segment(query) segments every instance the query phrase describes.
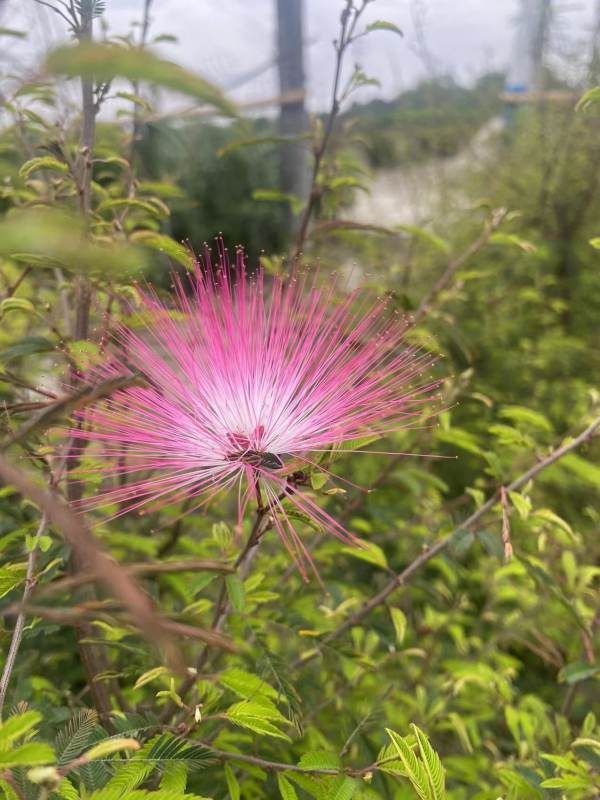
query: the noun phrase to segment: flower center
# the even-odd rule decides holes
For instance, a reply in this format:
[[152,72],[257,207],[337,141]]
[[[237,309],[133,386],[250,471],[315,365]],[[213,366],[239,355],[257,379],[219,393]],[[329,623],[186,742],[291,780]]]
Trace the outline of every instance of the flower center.
[[281,458],[276,454],[268,452],[260,447],[261,441],[264,431],[264,426],[258,426],[249,438],[246,434],[232,433],[228,433],[227,438],[232,448],[230,452],[226,453],[225,458],[229,461],[237,461],[253,467],[262,467],[273,470],[282,468],[284,466]]

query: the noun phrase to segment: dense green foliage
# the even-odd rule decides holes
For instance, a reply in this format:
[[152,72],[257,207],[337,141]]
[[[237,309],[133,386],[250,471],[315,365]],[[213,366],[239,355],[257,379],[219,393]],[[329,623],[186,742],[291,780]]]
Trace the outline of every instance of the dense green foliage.
[[[54,491],[50,501],[0,470],[0,533],[3,677],[10,677],[0,728],[0,787],[8,799],[176,800],[180,798],[318,800],[596,798],[600,779],[599,445],[589,436],[576,448],[569,445],[599,414],[600,226],[598,104],[559,108],[548,104],[522,111],[492,144],[485,163],[460,176],[468,211],[449,210],[428,228],[358,230],[347,217],[349,200],[366,175],[347,132],[356,123],[340,120],[318,177],[319,201],[306,259],[320,260],[322,279],[352,259],[365,286],[417,316],[407,338],[443,356],[436,369],[444,384],[439,416],[376,443],[357,443],[354,449],[414,453],[410,456],[336,452],[330,467],[337,476],[374,491],[365,493],[316,469],[307,490],[366,543],[364,549],[349,548],[298,518],[297,523],[321,578],[304,582],[272,530],[267,532],[246,575],[233,567],[254,522],[254,509],[237,531],[235,498],[224,497],[191,514],[187,502],[143,515],[129,513],[107,523],[107,508],[88,515],[95,539],[137,582],[120,592],[119,573],[82,559],[72,517],[56,517],[57,506],[102,489],[99,454],[91,445],[78,465],[64,459],[75,378],[102,355],[117,324],[140,325],[137,280],[150,276],[168,301],[171,269],[188,269],[192,259],[182,240],[197,245],[221,230],[234,240],[246,238],[254,264],[262,247],[268,271],[281,270],[288,245],[277,182],[277,142],[248,143],[273,132],[238,119],[221,126],[164,122],[148,126],[136,147],[147,104],[136,91],[120,93],[132,116],[97,126],[92,161],[80,145],[80,119],[56,126],[54,82],[35,84],[8,82],[0,143],[0,394],[3,404],[3,456]],[[434,86],[436,115],[423,114],[415,92],[386,117],[386,137],[408,157],[454,152],[459,140],[488,117],[455,86]],[[218,90],[123,43],[128,53],[61,51],[48,70],[88,76],[90,59],[106,82],[113,75],[179,89],[227,115],[232,111]],[[222,607],[226,648],[203,644]],[[134,601],[139,585],[153,600],[150,629]],[[9,649],[24,622],[13,667]],[[549,455],[562,445],[566,452],[550,465]],[[371,108],[360,124],[376,128]],[[105,81],[97,98],[116,93]],[[89,325],[81,315],[89,297]],[[537,463],[539,472],[518,482]],[[85,201],[86,174],[92,195]]]

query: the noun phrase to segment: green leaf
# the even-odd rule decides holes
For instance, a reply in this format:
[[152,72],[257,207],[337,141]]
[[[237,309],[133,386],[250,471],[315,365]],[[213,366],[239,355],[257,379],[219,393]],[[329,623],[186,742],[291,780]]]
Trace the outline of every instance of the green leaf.
[[543,431],[549,432],[553,432],[553,427],[547,417],[538,411],[526,407],[513,405],[509,405],[502,408],[499,413],[500,417],[509,419],[517,424],[522,423],[529,427],[537,428]]
[[161,790],[175,792],[179,795],[185,794],[187,783],[187,774],[188,772],[186,763],[182,761],[172,761],[165,764],[160,784]]
[[42,717],[40,713],[36,711],[30,710],[18,715],[10,717],[0,724],[0,748],[5,749],[13,742],[31,731],[41,721]]
[[116,97],[126,100],[143,109],[148,112],[152,110],[152,106],[143,98],[137,95],[122,91],[116,92]]
[[401,609],[394,607],[390,607],[389,610],[398,644],[402,645],[405,638],[407,627],[407,619],[404,613]]
[[567,522],[550,509],[538,509],[533,513],[533,517],[542,519],[559,527],[572,536],[573,536],[573,530]]
[[151,669],[142,674],[136,681],[133,687],[134,689],[138,689],[160,677],[164,675],[170,674],[170,670],[164,666],[160,666]]
[[600,467],[590,462],[574,453],[569,453],[560,460],[560,465],[570,471],[578,477],[599,489],[600,489]]
[[594,676],[600,673],[600,663],[590,664],[589,662],[577,661],[569,664],[562,668],[559,673],[559,680],[563,681],[570,685],[578,683]]
[[466,430],[454,427],[449,430],[445,431],[441,429],[436,430],[436,438],[441,441],[465,450],[474,454],[483,456],[483,452],[474,434]]
[[221,158],[239,149],[247,147],[269,144],[269,145],[278,144],[283,144],[298,141],[301,137],[280,136],[274,135],[250,137],[232,141],[220,148],[217,152],[217,156]]
[[273,687],[257,676],[239,668],[234,667],[227,670],[220,675],[218,680],[221,685],[244,698],[249,699],[258,695],[262,695],[273,699],[277,699],[278,693]]
[[49,208],[36,208],[13,211],[0,220],[0,255],[40,267],[52,268],[59,266],[77,272],[86,272],[103,278],[112,273],[122,280],[124,275],[140,271],[145,265],[144,251],[129,245],[113,242],[94,242],[88,235],[82,218],[66,211]]
[[600,103],[600,87],[593,87],[584,93],[575,106],[576,111],[586,111],[594,105]]
[[311,472],[310,479],[311,486],[313,490],[317,491],[321,489],[327,483],[328,479],[328,475],[322,472]]
[[11,311],[20,311],[26,313],[31,313],[35,312],[34,305],[28,300],[24,298],[11,297],[3,300],[0,304],[0,317]]
[[243,583],[238,575],[233,574],[231,575],[227,575],[225,581],[229,600],[234,611],[241,613],[245,606],[245,591]]
[[329,790],[326,795],[324,795],[325,800],[351,800],[359,785],[355,779],[348,776],[340,776],[332,781]]
[[[12,563],[0,568],[0,598],[4,597],[11,591],[22,583],[26,575],[26,564],[22,563]],[[0,740],[1,742],[1,733]]]
[[376,543],[360,540],[355,547],[345,546],[341,548],[342,552],[369,563],[384,569],[388,569],[388,563],[384,551]]
[[377,435],[372,435],[337,443],[332,447],[332,453],[343,452],[351,452],[359,449],[363,449],[373,442],[378,441],[381,437]]
[[432,800],[444,800],[445,796],[445,781],[444,770],[440,758],[431,746],[427,736],[414,724],[410,724],[416,739],[424,767],[428,776],[432,791],[431,796]]
[[403,37],[404,35],[402,30],[398,26],[391,22],[382,20],[378,20],[370,23],[366,26],[366,32],[379,31],[387,31],[395,33]]
[[589,240],[589,244],[595,249],[600,249],[600,237],[596,237]]
[[435,249],[447,255],[450,253],[451,248],[450,243],[441,237],[423,228],[417,226],[404,224],[397,226],[398,230],[404,231],[416,239],[418,239],[424,243],[429,245]]
[[17,748],[10,751],[0,752],[0,769],[6,769],[21,766],[34,766],[43,765],[54,763],[55,759],[55,755],[51,746],[45,743],[37,742],[32,742],[24,744]]
[[98,716],[96,710],[86,709],[81,709],[61,730],[56,737],[55,744],[58,755],[58,767],[63,766],[79,756],[88,744],[94,732],[98,727]]
[[56,346],[49,340],[40,336],[28,336],[21,339],[14,345],[0,352],[0,363],[8,363],[18,358],[33,354],[47,352],[54,350]]
[[298,800],[298,797],[294,787],[286,777],[282,773],[278,773],[277,778],[278,788],[281,796],[281,800]]
[[214,108],[225,116],[236,116],[235,107],[224,95],[219,88],[199,76],[188,71],[175,63],[161,59],[149,51],[110,44],[85,42],[70,46],[63,46],[53,51],[47,58],[46,65],[47,70],[55,74],[65,75],[72,78],[78,76],[99,81],[111,81],[117,78],[124,78],[133,82],[145,81],[192,97]]
[[64,173],[68,172],[68,165],[50,156],[44,156],[33,158],[24,163],[19,170],[19,176],[27,178],[33,172],[39,170],[50,170]]
[[298,762],[298,766],[308,769],[316,770],[317,769],[339,769],[341,765],[340,758],[336,753],[328,751],[310,751],[303,754]]
[[83,754],[87,761],[92,761],[105,758],[107,756],[122,751],[132,751],[139,750],[141,746],[137,740],[130,738],[112,738],[101,742]]
[[145,211],[155,216],[161,216],[160,212],[155,206],[148,202],[135,198],[126,198],[113,198],[102,201],[97,207],[98,213],[116,209],[136,209]]
[[224,767],[224,771],[230,799],[233,800],[240,800],[241,795],[239,783],[233,771],[229,765],[225,763]]
[[499,232],[490,235],[489,242],[494,244],[509,245],[516,246],[527,254],[531,254],[537,252],[537,247],[532,243],[519,237],[518,235]]
[[195,259],[192,253],[183,245],[166,235],[157,233],[150,231],[138,231],[131,235],[131,240],[144,246],[163,253],[189,270],[194,269]]
[[259,201],[273,202],[277,202],[289,204],[293,214],[299,214],[302,210],[304,206],[304,201],[296,195],[289,193],[285,193],[275,190],[261,189],[253,190],[252,199]]
[[509,491],[509,496],[511,501],[515,507],[521,519],[526,520],[530,514],[532,506],[530,498],[514,491]]
[[290,723],[269,700],[261,700],[260,704],[256,699],[252,701],[244,701],[233,705],[226,710],[226,717],[234,723],[240,726],[261,734],[283,739],[287,741],[292,741],[289,737],[278,729],[272,722],[278,722],[286,725]]
[[392,730],[385,728],[397,752],[405,770],[408,778],[416,792],[422,800],[431,800],[429,782],[424,766],[417,758],[410,747],[404,739]]
[[550,788],[570,790],[589,789],[593,789],[594,785],[591,778],[572,776],[567,776],[548,779],[541,782],[540,786],[544,788]]

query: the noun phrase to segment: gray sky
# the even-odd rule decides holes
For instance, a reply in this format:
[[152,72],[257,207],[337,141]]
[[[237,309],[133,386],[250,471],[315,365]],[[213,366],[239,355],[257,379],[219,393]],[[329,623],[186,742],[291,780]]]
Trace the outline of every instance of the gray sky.
[[[396,23],[405,33],[404,39],[387,32],[375,32],[355,44],[348,61],[360,63],[366,72],[381,81],[381,89],[363,89],[361,101],[373,96],[392,97],[427,74],[418,35],[419,23],[425,33],[426,47],[435,70],[440,73],[449,72],[466,82],[490,68],[504,68],[508,63],[515,19],[519,8],[519,0],[376,0],[365,13],[365,22],[382,19]],[[232,89],[240,77],[273,60],[275,35],[274,0],[153,0],[151,34],[170,33],[178,38],[177,44],[164,43],[157,48],[163,56],[179,62],[229,91],[236,101],[253,101],[277,95],[276,73],[273,66],[251,81]],[[336,34],[343,0],[305,0],[306,67],[310,107],[324,108],[329,95],[333,65],[332,40]],[[51,43],[58,40],[64,32],[63,21],[31,0],[6,0],[0,7],[0,26],[24,28],[29,32],[28,43],[9,42],[0,57],[2,69],[10,59],[21,65],[33,65]],[[581,53],[585,42],[589,42],[595,0],[556,1],[555,45],[568,63],[572,53]],[[140,17],[143,0],[107,0],[107,17],[112,34],[127,34],[132,22]]]

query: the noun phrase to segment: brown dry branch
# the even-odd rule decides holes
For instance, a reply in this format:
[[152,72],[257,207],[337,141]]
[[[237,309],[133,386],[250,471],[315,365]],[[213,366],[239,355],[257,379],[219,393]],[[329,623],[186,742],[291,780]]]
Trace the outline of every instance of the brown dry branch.
[[[21,603],[10,606],[2,613],[6,616],[22,613],[48,620],[57,624],[77,626],[83,621],[89,621],[102,619],[108,622],[115,621],[108,615],[118,610],[118,606],[111,600],[96,600],[83,603],[77,606],[69,608],[58,608],[33,604]],[[176,636],[194,639],[203,642],[210,648],[215,647],[231,653],[236,652],[236,648],[231,639],[217,632],[167,618],[161,617],[160,624],[163,630]],[[119,615],[119,621],[127,625],[136,625],[136,621],[128,613]],[[109,648],[112,643],[108,640],[101,643],[94,639],[94,644],[102,644]]]
[[[322,649],[338,639],[349,630],[360,623],[376,608],[384,603],[397,590],[406,585],[423,566],[446,550],[454,539],[456,531],[453,532],[426,549],[401,572],[396,575],[376,594],[340,625],[320,640],[321,649],[312,650],[295,662],[294,667],[301,667],[313,660],[320,653]],[[592,439],[600,427],[600,417],[598,417],[579,435],[554,450],[547,456],[510,483],[506,488],[508,492],[518,490],[543,471],[572,451]],[[483,505],[462,523],[458,530],[467,530],[474,527],[476,523],[496,505],[498,492],[497,490]]]
[[[164,574],[207,571],[227,574],[235,571],[234,566],[222,561],[206,559],[195,559],[197,560],[173,561],[168,561],[157,563],[122,564],[128,574],[140,577]],[[78,574],[69,576],[52,582],[36,593],[37,599],[54,595],[73,589],[90,582],[98,580],[98,574],[91,571],[87,571]]]
[[34,432],[48,429],[58,420],[66,415],[70,414],[75,410],[94,403],[118,391],[140,382],[139,376],[133,375],[108,379],[96,385],[85,385],[64,396],[46,404],[43,410],[26,424],[0,444],[0,451],[24,441]]

